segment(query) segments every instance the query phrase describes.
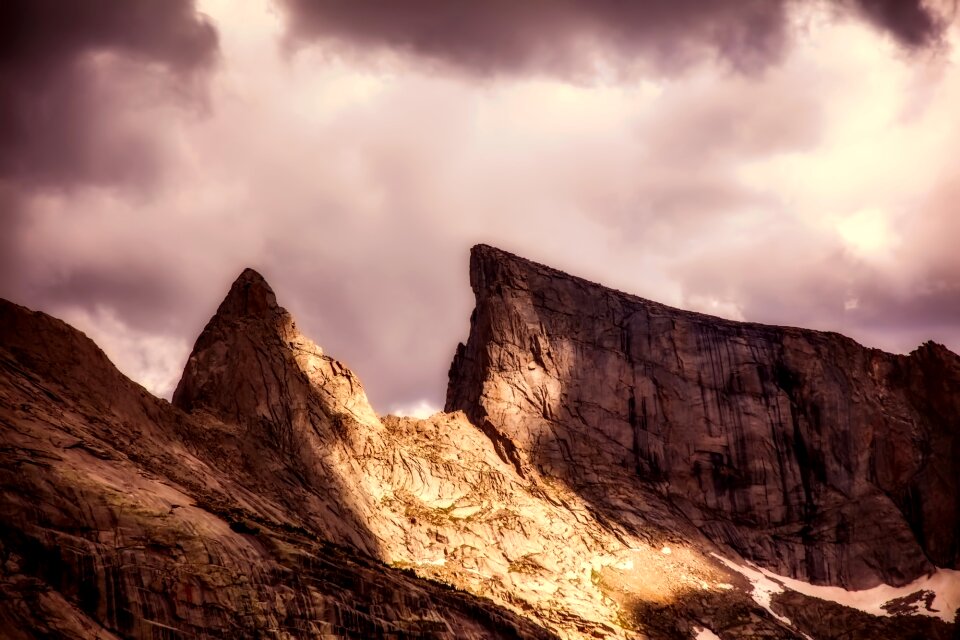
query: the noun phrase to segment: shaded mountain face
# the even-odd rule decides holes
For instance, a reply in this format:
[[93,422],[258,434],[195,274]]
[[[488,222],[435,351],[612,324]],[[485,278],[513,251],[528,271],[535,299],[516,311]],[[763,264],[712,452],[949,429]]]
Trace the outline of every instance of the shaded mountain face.
[[630,495],[653,487],[715,543],[728,545],[764,568],[815,583],[864,589],[882,582],[900,586],[939,567],[957,568],[960,563],[960,357],[931,342],[905,357],[866,348],[839,334],[735,322],[678,310],[605,288],[482,245],[472,251],[469,277],[477,299],[468,342],[460,347],[451,368],[446,410],[463,410],[473,421],[499,433],[520,465],[534,467],[569,482],[606,518],[621,522],[638,513]]
[[[0,300],[0,636],[15,638],[698,638],[708,630],[721,638],[952,638],[960,587],[956,566],[956,481],[957,357],[932,344],[905,358],[867,350],[840,336],[733,323],[672,310],[581,281],[482,245],[471,254],[471,279],[478,298],[469,337],[452,366],[447,411],[425,420],[376,415],[356,374],[303,335],[260,273],[242,272],[196,343],[171,403],[157,399],[119,373],[89,338],[54,318]],[[868,587],[880,581],[906,588],[879,587],[850,601],[810,583]]]
[[[260,423],[261,414],[243,414],[244,421],[221,422],[211,413],[188,414],[156,398],[118,372],[99,349],[81,333],[51,317],[0,300],[0,638],[138,638],[551,638],[555,635],[499,605],[387,565],[369,553],[368,534],[349,510],[349,494],[331,496],[331,482],[296,475],[311,463],[307,455],[290,455],[292,445],[269,439],[275,437],[305,438],[286,417]],[[261,387],[243,388],[264,374],[258,370],[232,394],[244,409],[272,407]],[[211,326],[237,326],[253,317],[232,311],[233,292]],[[263,346],[263,365],[282,354]],[[293,390],[281,382],[281,397],[297,400]],[[271,371],[283,376],[284,353]],[[240,345],[219,345],[246,357]]]

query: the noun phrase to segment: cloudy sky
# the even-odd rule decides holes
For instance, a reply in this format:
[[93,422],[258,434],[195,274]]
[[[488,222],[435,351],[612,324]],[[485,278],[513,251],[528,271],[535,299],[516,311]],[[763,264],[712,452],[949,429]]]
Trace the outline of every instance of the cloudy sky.
[[123,371],[156,393],[169,397],[196,336],[244,266],[260,269],[307,334],[359,373],[377,410],[411,412],[441,405],[454,345],[466,337],[472,301],[467,270],[468,247],[482,241],[644,297],[725,317],[840,331],[869,345],[904,353],[930,338],[960,351],[960,117],[960,39],[953,0],[936,4],[894,0],[646,0],[488,0],[472,3],[437,0],[9,0],[0,6],[0,296],[62,317],[93,337]]

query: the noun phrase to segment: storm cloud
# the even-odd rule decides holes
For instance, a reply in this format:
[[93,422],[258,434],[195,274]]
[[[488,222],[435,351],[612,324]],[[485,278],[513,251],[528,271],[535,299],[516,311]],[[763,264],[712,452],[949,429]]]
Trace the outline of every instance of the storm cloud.
[[[791,35],[789,16],[797,0],[649,0],[642,2],[624,2],[620,0],[592,0],[449,2],[442,0],[417,0],[400,3],[383,0],[352,2],[340,0],[282,0],[289,12],[289,31],[296,40],[324,39],[365,52],[379,46],[478,74],[514,73],[544,73],[579,79],[608,75],[634,75],[638,73],[675,73],[710,58],[720,58],[741,71],[756,71],[780,60]],[[908,48],[924,47],[940,41],[946,19],[920,0],[850,0],[831,3],[838,14],[861,16]]]
[[65,187],[78,182],[111,183],[147,179],[158,170],[151,149],[151,131],[127,126],[117,117],[125,104],[132,107],[156,101],[159,93],[181,97],[195,88],[189,85],[215,61],[218,36],[211,23],[196,13],[192,0],[10,0],[0,4],[0,179],[13,180],[35,186]]
[[[80,200],[89,188],[107,189],[136,203],[152,196],[151,190],[161,182],[170,148],[169,112],[197,114],[205,110],[206,81],[218,58],[218,36],[213,24],[196,10],[193,0],[13,0],[0,4],[0,221],[5,229],[0,240],[0,285],[12,296],[29,296],[29,288],[37,283],[24,278],[25,263],[51,260],[44,246],[33,246],[27,239],[44,214],[41,204],[46,198]],[[151,306],[163,301],[164,279],[156,276],[86,263],[71,265],[42,280],[42,298],[81,305],[124,298],[128,312],[156,316]],[[104,231],[86,224],[69,251],[76,257],[86,239]],[[83,220],[84,212],[79,204],[71,215]]]
[[20,26],[10,31],[0,75],[5,111],[0,142],[0,210],[6,218],[0,245],[0,296],[58,315],[89,333],[126,372],[158,394],[170,394],[192,343],[238,273],[248,265],[262,271],[303,331],[358,372],[378,411],[425,409],[442,403],[447,369],[458,340],[465,339],[472,302],[467,273],[468,247],[482,241],[620,289],[678,306],[735,318],[840,331],[871,345],[904,352],[930,337],[960,349],[960,263],[951,245],[959,230],[955,215],[960,84],[956,55],[957,31],[947,12],[921,4],[873,2],[471,3],[358,3],[203,0],[197,2],[17,3]]

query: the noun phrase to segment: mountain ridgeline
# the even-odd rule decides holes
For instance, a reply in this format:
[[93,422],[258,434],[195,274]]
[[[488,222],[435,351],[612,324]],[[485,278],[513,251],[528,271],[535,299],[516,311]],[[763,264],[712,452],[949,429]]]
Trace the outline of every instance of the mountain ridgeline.
[[453,357],[445,411],[425,419],[376,415],[356,374],[303,335],[260,273],[247,269],[239,276],[194,346],[171,403],[158,399],[121,374],[86,335],[47,315],[0,300],[0,636],[7,638],[642,638],[663,639],[830,638],[955,639],[960,575],[960,357],[931,342],[905,356],[868,349],[838,334],[734,322],[671,308],[602,287],[482,244],[470,252],[470,281],[477,299],[468,337]]
[[866,348],[839,334],[729,321],[668,307],[608,289],[481,245],[472,252],[470,274],[477,301],[468,342],[459,349],[451,369],[446,411],[463,410],[476,424],[490,424],[529,465],[548,468],[589,496],[598,510],[613,519],[631,507],[606,499],[620,485],[655,488],[712,540],[732,546],[746,558],[783,575],[856,589],[909,582],[937,567],[960,568],[960,357],[930,341],[906,357]]

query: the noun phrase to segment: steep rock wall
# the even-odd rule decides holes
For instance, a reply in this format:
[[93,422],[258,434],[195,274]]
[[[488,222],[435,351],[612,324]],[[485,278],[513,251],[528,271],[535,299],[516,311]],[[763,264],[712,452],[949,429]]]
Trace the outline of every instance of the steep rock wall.
[[517,461],[561,478],[590,498],[598,510],[618,519],[645,508],[629,496],[654,486],[710,538],[777,572],[817,583],[862,588],[882,582],[901,585],[939,566],[957,568],[960,552],[960,357],[931,342],[905,357],[866,348],[839,334],[730,321],[672,308],[606,288],[480,244],[471,251],[470,280],[477,299],[467,343],[460,346],[451,367],[446,410],[461,410],[488,430]]
[[[91,341],[62,322],[0,300],[0,631],[17,638],[317,637],[476,638],[694,638],[705,628],[723,639],[819,637],[852,632],[862,637],[950,639],[955,602],[947,591],[901,590],[891,602],[897,616],[875,616],[786,590],[774,599],[757,590],[744,561],[714,528],[738,541],[764,539],[748,513],[704,522],[705,509],[672,489],[667,467],[670,439],[657,450],[643,434],[652,424],[637,383],[625,396],[625,421],[588,392],[620,387],[595,366],[585,371],[574,362],[592,351],[583,339],[568,351],[561,331],[528,321],[522,296],[546,300],[550,310],[562,307],[539,282],[512,295],[496,270],[515,259],[494,251],[496,277],[479,276],[499,296],[519,306],[488,304],[474,322],[491,357],[485,368],[467,366],[468,347],[461,350],[460,371],[470,371],[450,393],[464,393],[474,421],[458,411],[423,420],[375,415],[355,374],[302,335],[259,273],[243,272],[197,341],[171,406],[122,376]],[[950,364],[934,350],[929,361],[896,374],[926,411],[956,416]],[[581,297],[559,328],[591,324],[590,299]],[[573,403],[568,390],[578,371],[582,387]],[[952,447],[948,434],[930,447]],[[940,571],[936,585],[954,579]]]
[[[546,639],[556,636],[497,604],[384,565],[353,546],[333,544],[324,534],[353,531],[327,512],[309,512],[310,502],[285,499],[277,486],[302,499],[314,489],[305,481],[278,477],[273,485],[266,481],[279,457],[269,452],[274,443],[263,440],[257,455],[265,464],[255,472],[234,466],[241,459],[235,425],[219,423],[208,414],[195,418],[154,397],[122,375],[88,337],[58,320],[0,299],[0,638],[21,639],[299,638]],[[350,505],[347,495],[332,505]],[[326,493],[317,503],[337,498]]]

